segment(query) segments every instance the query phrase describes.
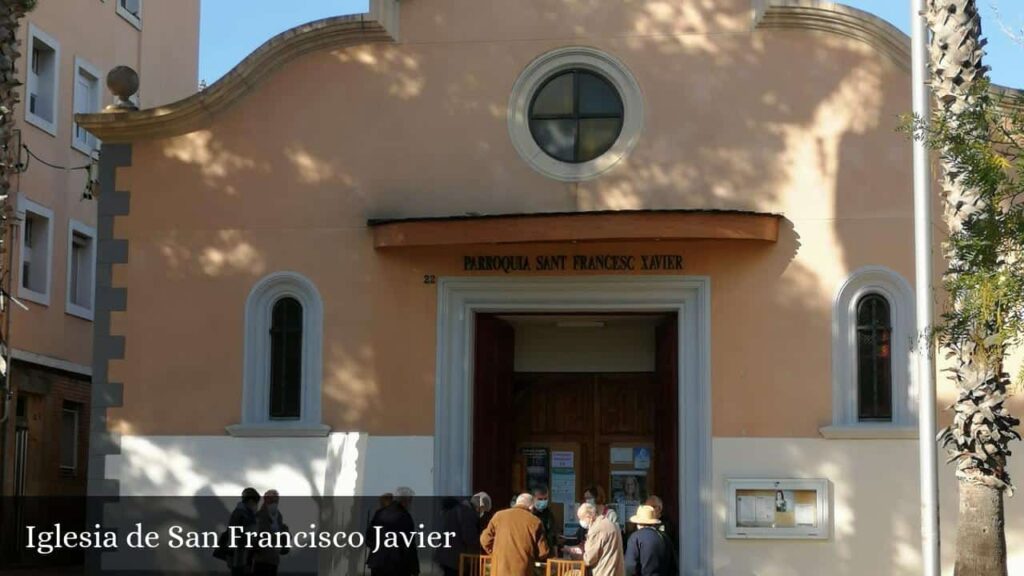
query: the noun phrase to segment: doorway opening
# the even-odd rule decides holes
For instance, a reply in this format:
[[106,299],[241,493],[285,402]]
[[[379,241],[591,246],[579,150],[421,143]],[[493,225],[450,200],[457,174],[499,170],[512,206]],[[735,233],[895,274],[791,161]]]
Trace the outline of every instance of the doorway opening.
[[567,531],[574,523],[571,504],[580,502],[586,489],[595,487],[624,522],[649,495],[658,495],[664,503],[664,515],[675,523],[679,498],[678,321],[676,312],[520,313],[477,312],[474,319],[473,429],[472,474],[474,487],[490,492],[498,507],[507,504],[515,495],[540,485],[547,486],[555,519]]
[[[526,314],[563,314],[674,313],[677,319],[675,345],[678,401],[673,407],[677,432],[677,498],[673,500],[659,494],[667,506],[674,505],[679,543],[680,574],[710,573],[711,568],[713,532],[711,437],[711,279],[699,276],[591,276],[538,278],[444,277],[438,279],[437,341],[433,483],[435,494],[457,496],[490,489],[482,483],[488,478],[473,474],[487,456],[474,449],[485,438],[475,438],[482,420],[476,411],[477,318],[489,315]],[[494,418],[508,417],[512,407],[491,405],[495,409],[483,416],[495,431],[511,430],[510,426],[495,426]],[[503,347],[495,346],[490,362],[515,362],[514,354],[496,354]],[[498,488],[508,491],[509,473],[500,477]],[[499,341],[515,332],[499,330],[494,340]],[[665,459],[653,458],[652,466],[667,465]],[[494,370],[492,374],[509,374],[515,370]],[[662,410],[671,402],[658,401]],[[495,500],[499,507],[508,503]]]

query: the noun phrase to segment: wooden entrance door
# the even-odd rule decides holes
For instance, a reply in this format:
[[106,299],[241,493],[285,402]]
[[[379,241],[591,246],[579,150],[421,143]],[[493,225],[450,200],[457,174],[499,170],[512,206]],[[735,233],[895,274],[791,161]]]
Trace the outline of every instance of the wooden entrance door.
[[[580,446],[576,467],[578,500],[587,486],[594,484],[603,486],[606,494],[611,494],[611,450],[613,446],[655,446],[655,422],[657,383],[656,373],[516,373],[514,379],[514,425],[516,446],[544,446],[562,443],[571,443]],[[519,485],[517,490],[525,490],[527,486]],[[652,477],[649,481],[652,485],[656,480]],[[656,452],[652,460],[659,458]]]
[[611,496],[611,473],[630,466],[611,462],[612,447],[646,446],[652,448],[650,466],[647,470],[647,493],[657,493],[664,500],[666,517],[675,521],[678,507],[678,457],[677,324],[675,315],[667,315],[656,330],[655,371],[646,373],[514,373],[514,329],[510,324],[492,315],[481,314],[476,317],[473,423],[473,490],[488,490],[498,508],[504,507],[516,493],[527,488],[516,464],[520,459],[517,448],[533,445],[576,450],[576,499],[581,500],[583,489],[592,484],[600,485]]

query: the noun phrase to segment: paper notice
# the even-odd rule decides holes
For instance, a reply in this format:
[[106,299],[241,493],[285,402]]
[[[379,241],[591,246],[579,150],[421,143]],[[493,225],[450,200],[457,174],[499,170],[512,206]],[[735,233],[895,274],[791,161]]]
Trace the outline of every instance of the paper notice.
[[795,521],[798,526],[816,526],[816,505],[812,504],[797,504],[795,508]]

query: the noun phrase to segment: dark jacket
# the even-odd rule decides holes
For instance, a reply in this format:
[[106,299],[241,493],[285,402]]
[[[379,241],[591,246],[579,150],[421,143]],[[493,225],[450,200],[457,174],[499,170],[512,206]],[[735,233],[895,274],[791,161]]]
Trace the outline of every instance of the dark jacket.
[[[260,532],[274,533],[290,531],[284,522],[283,515],[278,511],[276,518],[272,516],[267,508],[263,507],[256,513],[257,529]],[[275,548],[261,548],[255,551],[254,563],[258,564],[279,565],[282,550]]]
[[667,538],[655,527],[643,527],[634,532],[629,538],[625,555],[626,573],[636,576],[668,576],[675,573],[673,558]]
[[256,513],[250,509],[242,502],[238,502],[229,519],[229,530],[225,534],[227,540],[224,544],[228,548],[225,560],[230,568],[247,568],[251,567],[253,560],[254,550],[242,547],[234,549],[230,549],[230,528],[234,526],[239,526],[243,528],[245,532],[251,532],[256,530],[257,526],[257,522]]
[[554,515],[549,507],[541,511],[533,510],[533,513],[541,522],[545,532],[545,536],[549,549],[554,552],[557,545],[557,537],[560,532],[557,528]]
[[460,501],[453,499],[445,503],[447,507],[443,513],[442,527],[444,533],[452,532],[456,535],[451,541],[451,547],[439,547],[435,554],[435,558],[439,565],[458,571],[459,558],[461,554],[480,554],[478,516],[468,501],[464,500]]
[[374,576],[411,576],[420,574],[419,562],[416,547],[406,546],[402,538],[398,538],[398,547],[387,547],[382,544],[377,551],[377,536],[379,531],[381,538],[386,538],[387,532],[410,533],[416,530],[412,516],[399,502],[395,501],[375,513],[371,521],[366,540],[366,545],[371,552],[366,564]]

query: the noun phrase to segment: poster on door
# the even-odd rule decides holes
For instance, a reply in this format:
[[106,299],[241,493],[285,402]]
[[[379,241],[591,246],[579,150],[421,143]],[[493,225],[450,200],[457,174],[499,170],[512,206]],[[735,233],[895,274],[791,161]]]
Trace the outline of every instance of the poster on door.
[[526,490],[532,492],[535,488],[549,485],[549,453],[547,448],[539,447],[529,447],[522,449],[521,453],[525,461],[525,484]]

